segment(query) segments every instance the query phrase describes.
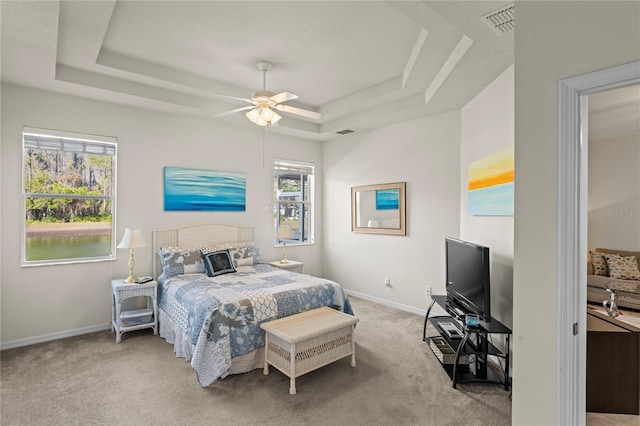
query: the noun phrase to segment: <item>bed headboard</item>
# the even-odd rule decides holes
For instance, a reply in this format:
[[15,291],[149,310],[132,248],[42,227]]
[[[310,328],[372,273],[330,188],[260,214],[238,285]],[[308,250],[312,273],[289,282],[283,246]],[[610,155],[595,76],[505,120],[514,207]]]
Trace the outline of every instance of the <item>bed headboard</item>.
[[229,242],[233,242],[252,241],[254,237],[253,227],[244,225],[233,225],[201,223],[169,228],[156,229],[152,231],[152,248],[153,268],[154,280],[162,273],[162,267],[157,254],[157,250],[162,247],[170,247],[199,248],[203,246]]

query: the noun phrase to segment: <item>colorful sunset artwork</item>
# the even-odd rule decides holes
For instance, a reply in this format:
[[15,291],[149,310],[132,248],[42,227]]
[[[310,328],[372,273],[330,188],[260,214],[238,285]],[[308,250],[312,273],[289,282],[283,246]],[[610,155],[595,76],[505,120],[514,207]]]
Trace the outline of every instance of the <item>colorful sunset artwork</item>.
[[514,212],[514,147],[496,153],[469,164],[468,179],[468,208],[469,214],[479,216],[513,216]]
[[170,167],[164,167],[164,211],[246,211],[246,175],[242,173],[228,172]]

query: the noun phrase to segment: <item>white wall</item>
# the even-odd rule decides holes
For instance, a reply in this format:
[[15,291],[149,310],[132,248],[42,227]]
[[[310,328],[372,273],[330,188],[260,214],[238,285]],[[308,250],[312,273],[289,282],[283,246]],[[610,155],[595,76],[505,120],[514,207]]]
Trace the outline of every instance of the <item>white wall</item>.
[[[3,197],[1,209],[1,331],[3,343],[23,339],[84,331],[104,326],[110,319],[110,279],[125,277],[128,271],[127,253],[117,250],[118,261],[96,263],[20,268],[21,221],[21,135],[22,125],[118,137],[118,157],[117,238],[121,238],[124,228],[135,225],[142,227],[145,239],[151,244],[151,231],[155,228],[198,222],[209,222],[253,225],[256,229],[255,236],[265,260],[280,259],[282,254],[281,248],[274,248],[272,239],[273,205],[273,158],[300,160],[315,163],[318,174],[316,181],[318,194],[322,194],[322,153],[320,143],[268,133],[269,157],[263,171],[262,130],[257,128],[237,128],[210,121],[131,108],[10,85],[2,84],[1,192]],[[163,212],[163,169],[164,165],[241,172],[247,175],[247,212]],[[288,258],[305,261],[305,272],[320,275],[322,223],[320,219],[316,224],[316,245],[287,248]],[[136,250],[136,275],[151,275],[151,250]],[[319,198],[314,210],[318,217],[323,205]]]
[[514,352],[518,361],[514,365],[512,423],[518,425],[551,425],[556,423],[557,407],[557,373],[556,296],[559,283],[557,279],[557,198],[558,176],[557,170],[558,126],[558,80],[634,61],[640,59],[640,2],[572,2],[518,1],[516,7],[518,17],[515,35],[515,165],[514,281],[513,308]]
[[491,301],[491,312],[493,317],[512,328],[513,264],[513,216],[471,216],[468,211],[468,170],[469,164],[490,155],[514,146],[514,66],[511,66],[461,110],[462,125],[461,130],[461,170],[460,193],[461,200],[460,221],[460,238],[490,247]]
[[640,251],[640,133],[638,136],[609,140],[589,141],[588,156],[588,248],[593,249],[600,247],[632,251]]
[[[399,305],[425,310],[429,304],[423,292],[426,285],[432,286],[434,294],[444,294],[444,237],[459,235],[460,135],[460,112],[449,112],[372,131],[352,134],[323,144],[324,178],[324,233],[323,256],[325,275],[352,291]],[[367,234],[356,234],[351,232],[350,188],[355,186],[397,182],[406,181],[407,236]],[[384,277],[391,278],[391,289],[384,286]]]

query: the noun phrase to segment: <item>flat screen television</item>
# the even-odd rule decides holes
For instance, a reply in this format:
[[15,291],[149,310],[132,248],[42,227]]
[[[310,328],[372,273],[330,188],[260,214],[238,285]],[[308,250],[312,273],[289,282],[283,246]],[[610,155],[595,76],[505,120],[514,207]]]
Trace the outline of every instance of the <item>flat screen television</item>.
[[490,301],[489,248],[481,245],[448,237],[445,239],[446,261],[446,286],[447,302],[451,307],[460,309],[466,313],[477,314],[484,322],[489,322],[491,318]]

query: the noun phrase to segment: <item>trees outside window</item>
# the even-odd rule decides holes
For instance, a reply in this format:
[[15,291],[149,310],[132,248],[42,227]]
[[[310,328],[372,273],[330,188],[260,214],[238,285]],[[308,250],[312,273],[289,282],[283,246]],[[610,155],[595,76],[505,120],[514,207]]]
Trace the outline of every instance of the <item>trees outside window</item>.
[[[290,226],[293,236],[285,241],[287,245],[304,244],[313,243],[313,190],[314,166],[311,164],[281,160],[276,160],[274,167],[274,191],[275,195],[274,222],[274,236],[282,225],[286,224]],[[276,245],[283,243],[281,239],[274,237]]]
[[114,235],[116,148],[115,139],[28,128],[23,130],[23,196],[24,218],[23,265],[32,265],[114,259]]

